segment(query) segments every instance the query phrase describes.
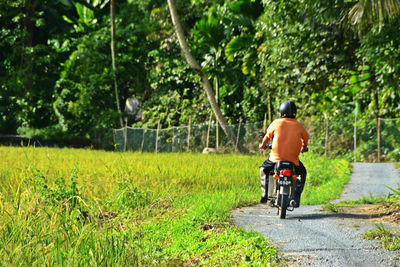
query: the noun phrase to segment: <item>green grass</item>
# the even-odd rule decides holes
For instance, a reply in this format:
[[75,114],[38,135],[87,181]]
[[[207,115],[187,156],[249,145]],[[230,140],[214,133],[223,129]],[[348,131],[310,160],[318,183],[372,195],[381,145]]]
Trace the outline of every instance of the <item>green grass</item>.
[[327,203],[331,200],[340,197],[344,186],[349,180],[351,171],[349,163],[345,160],[341,159],[328,159],[315,154],[306,153],[301,160],[302,160],[307,169],[307,179],[306,184],[301,201],[302,205],[308,205],[323,204]]
[[336,213],[341,211],[341,208],[348,207],[353,207],[359,205],[372,204],[376,204],[385,202],[389,200],[388,198],[378,197],[374,197],[370,195],[369,197],[365,197],[365,196],[360,199],[356,200],[349,200],[341,201],[336,203],[332,203],[330,202],[322,206],[322,209],[328,211],[332,212],[336,212]]
[[400,235],[398,230],[388,230],[388,229],[384,227],[382,223],[378,224],[376,224],[376,229],[367,231],[363,234],[363,238],[367,240],[378,239],[382,245],[383,248],[391,251],[400,250]]
[[[182,265],[186,264],[205,265],[241,265],[258,266],[275,265],[282,261],[276,248],[258,233],[245,231],[231,224],[230,210],[236,207],[258,203],[260,195],[258,167],[266,159],[260,156],[250,156],[231,154],[224,155],[174,154],[118,153],[75,149],[27,148],[0,147],[0,256],[4,265]],[[309,154],[302,159],[308,170],[309,174],[302,203],[320,204],[337,197],[341,189],[327,190],[331,186],[341,187],[349,177],[349,164],[342,160],[330,160]]]

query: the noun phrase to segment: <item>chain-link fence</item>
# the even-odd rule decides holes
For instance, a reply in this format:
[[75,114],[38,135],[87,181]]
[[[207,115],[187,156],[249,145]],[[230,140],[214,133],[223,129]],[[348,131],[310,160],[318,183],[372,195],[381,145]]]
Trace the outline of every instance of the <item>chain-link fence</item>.
[[373,120],[361,120],[357,122],[356,133],[356,138],[357,142],[355,148],[356,153],[355,153],[357,161],[377,161],[378,158],[383,161],[400,161],[400,119],[386,119],[380,118]]
[[233,145],[225,135],[221,127],[212,121],[211,123],[198,124],[179,127],[173,127],[165,129],[154,129],[132,128],[128,127],[113,130],[115,143],[117,151],[125,151],[129,150],[133,151],[154,152],[202,152],[205,147],[214,148],[220,152],[232,152],[236,151],[239,144],[251,151],[256,151],[258,144],[258,135],[263,132],[263,122],[249,123],[241,123],[229,126],[231,130],[236,136],[236,141]]
[[[330,157],[343,156],[352,161],[367,161],[371,162],[380,160],[400,160],[400,119],[349,119],[345,116],[332,118],[326,117],[311,117],[300,119],[310,134],[309,148],[315,152]],[[236,152],[239,143],[251,153],[258,153],[259,135],[263,133],[268,124],[264,121],[253,123],[240,123],[228,126],[236,136],[235,144],[231,142],[225,135],[222,129],[215,122],[162,129],[125,128],[113,130],[115,146],[117,151],[167,152],[202,152],[205,147],[212,148],[219,152]]]
[[342,156],[346,157],[349,161],[362,162],[395,161],[400,161],[400,118],[393,119],[375,118],[358,118],[354,116],[351,120],[346,116],[341,117],[325,118],[307,118],[304,122],[305,127],[309,131],[311,136],[310,145],[314,151],[320,154],[324,154],[331,157]]

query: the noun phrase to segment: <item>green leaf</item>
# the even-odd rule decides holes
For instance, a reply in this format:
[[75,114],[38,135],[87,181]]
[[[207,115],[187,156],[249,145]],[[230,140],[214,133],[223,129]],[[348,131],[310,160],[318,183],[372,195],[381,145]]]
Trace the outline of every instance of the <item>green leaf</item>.
[[353,85],[351,88],[351,92],[353,96],[357,94],[359,91],[359,89],[360,87],[356,85]]
[[225,54],[229,61],[233,61],[237,54],[243,49],[250,45],[250,41],[251,41],[248,37],[240,36],[235,36],[226,46],[225,50]]
[[79,3],[76,3],[74,4],[79,17],[83,19],[84,17],[84,7],[83,5]]
[[247,53],[243,58],[242,72],[246,75],[250,74],[254,76],[255,76],[255,66],[257,62],[257,54],[254,52],[249,52],[251,53]]
[[64,15],[61,17],[67,22],[73,24],[74,22],[66,16]]
[[361,78],[361,80],[366,81],[364,80],[368,80],[371,76],[372,75],[368,72],[365,73],[364,72]]
[[352,75],[349,80],[351,82],[349,83],[355,84],[359,81],[357,76],[356,75]]

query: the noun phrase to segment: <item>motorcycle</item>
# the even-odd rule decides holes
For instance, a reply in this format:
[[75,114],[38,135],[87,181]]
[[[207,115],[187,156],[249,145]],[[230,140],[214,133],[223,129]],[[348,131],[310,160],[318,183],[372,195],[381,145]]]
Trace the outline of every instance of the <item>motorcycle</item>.
[[[295,167],[294,163],[287,161],[280,161],[275,164],[274,170],[269,173],[268,178],[268,196],[271,200],[272,205],[278,208],[277,215],[279,215],[281,219],[286,219],[286,211],[293,211],[297,204],[295,200],[295,194],[297,189],[301,183],[301,176],[295,174]],[[270,143],[266,148],[272,149],[272,145]]]
[[297,188],[301,181],[301,177],[296,175],[295,174],[295,168],[293,162],[284,161],[280,161],[275,164],[274,172],[270,173],[269,180],[269,184],[268,191],[271,189],[272,203],[278,208],[277,213],[281,219],[286,219],[286,211],[293,211],[297,204],[294,199],[295,193]]

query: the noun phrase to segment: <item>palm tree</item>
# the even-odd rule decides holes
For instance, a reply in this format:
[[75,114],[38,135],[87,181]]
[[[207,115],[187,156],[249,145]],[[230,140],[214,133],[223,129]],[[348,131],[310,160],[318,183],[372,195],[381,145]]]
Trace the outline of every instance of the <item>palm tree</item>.
[[378,23],[380,28],[383,25],[384,21],[399,14],[400,10],[400,0],[360,0],[353,6],[347,16],[351,24],[355,26],[360,30],[364,29],[369,26],[373,24]]

